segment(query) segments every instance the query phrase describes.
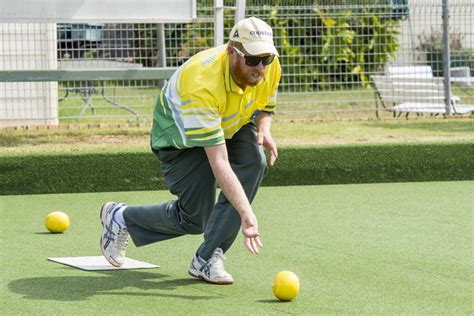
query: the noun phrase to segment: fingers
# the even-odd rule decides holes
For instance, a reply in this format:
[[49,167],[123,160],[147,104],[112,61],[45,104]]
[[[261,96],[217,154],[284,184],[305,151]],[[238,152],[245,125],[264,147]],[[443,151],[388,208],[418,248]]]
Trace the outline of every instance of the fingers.
[[250,213],[242,219],[242,232],[244,236],[244,244],[248,251],[254,254],[258,254],[261,247],[263,247],[258,230],[258,226],[256,216],[252,213]]
[[264,138],[264,134],[259,132],[258,134],[257,132],[257,143],[258,145],[262,145],[263,143]]
[[245,247],[253,254],[258,254],[259,252],[259,248],[263,247],[263,245],[261,241],[260,240],[259,236],[255,236],[257,237],[245,237],[244,239]]
[[277,148],[274,142],[273,142],[269,144],[268,152],[269,151],[270,153],[270,157],[269,162],[270,166],[273,166],[278,157],[278,153]]
[[263,145],[268,152],[270,153],[269,164],[271,166],[273,166],[276,161],[278,157],[278,153],[276,145],[271,136],[269,135],[268,134],[266,138],[264,133],[258,133],[257,136],[257,141],[258,145]]
[[276,151],[277,150],[273,151],[274,150],[270,151],[270,158],[269,162],[270,166],[273,166],[278,156],[278,153],[277,155]]

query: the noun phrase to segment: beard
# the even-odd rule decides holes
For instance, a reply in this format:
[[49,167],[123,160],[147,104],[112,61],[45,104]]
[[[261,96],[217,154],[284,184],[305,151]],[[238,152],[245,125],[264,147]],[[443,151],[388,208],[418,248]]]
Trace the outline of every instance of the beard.
[[262,79],[264,75],[264,71],[261,71],[254,67],[246,66],[244,60],[239,60],[239,62],[232,65],[231,66],[232,75],[234,79],[239,86],[256,86]]
[[247,79],[247,85],[254,86],[255,86],[262,80],[263,76],[264,75],[259,72],[261,71],[252,71],[252,72],[248,74]]

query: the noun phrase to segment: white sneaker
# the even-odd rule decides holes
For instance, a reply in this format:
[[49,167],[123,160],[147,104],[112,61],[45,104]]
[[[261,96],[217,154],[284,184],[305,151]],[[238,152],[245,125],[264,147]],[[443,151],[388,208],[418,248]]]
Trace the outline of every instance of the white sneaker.
[[128,244],[129,234],[125,226],[123,226],[116,222],[113,215],[121,208],[127,206],[122,203],[108,202],[103,205],[101,209],[100,216],[103,229],[100,243],[102,253],[107,261],[112,265],[118,267],[123,266],[125,259],[125,250]]
[[226,259],[221,248],[217,248],[211,257],[207,262],[201,258],[196,254],[193,258],[190,267],[188,271],[189,275],[196,278],[202,279],[210,283],[217,284],[233,284],[233,279],[232,275],[225,271],[223,260]]

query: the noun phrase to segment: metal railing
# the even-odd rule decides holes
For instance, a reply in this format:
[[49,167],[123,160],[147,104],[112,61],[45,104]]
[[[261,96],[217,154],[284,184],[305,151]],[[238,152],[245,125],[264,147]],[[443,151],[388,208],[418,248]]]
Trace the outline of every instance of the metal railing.
[[[474,4],[468,0],[302,0],[249,0],[245,1],[217,0],[196,0],[196,15],[191,22],[184,21],[160,23],[135,20],[120,21],[98,20],[75,23],[40,23],[24,21],[0,23],[0,125],[21,125],[114,121],[138,121],[149,120],[160,88],[175,68],[184,63],[191,55],[225,40],[238,14],[243,15],[236,8],[244,9],[245,16],[256,16],[265,20],[273,27],[275,44],[280,53],[283,75],[279,90],[278,118],[322,118],[326,119],[390,117],[394,114],[437,115],[417,109],[424,106],[432,107],[429,98],[418,100],[401,99],[418,105],[411,107],[382,99],[372,79],[373,75],[392,76],[401,81],[405,78],[421,77],[444,78],[445,88],[441,97],[444,101],[447,115],[460,113],[453,111],[452,104],[465,106],[474,105],[474,28],[472,20]],[[408,94],[407,90],[392,88],[392,94]]]

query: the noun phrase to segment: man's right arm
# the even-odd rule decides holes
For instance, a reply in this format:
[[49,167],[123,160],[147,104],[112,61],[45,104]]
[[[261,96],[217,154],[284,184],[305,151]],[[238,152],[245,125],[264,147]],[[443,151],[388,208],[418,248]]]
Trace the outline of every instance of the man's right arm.
[[257,221],[247,197],[241,184],[231,167],[229,162],[227,150],[225,144],[215,146],[205,147],[205,151],[216,179],[221,189],[227,198],[232,204],[240,215],[242,222],[242,232],[244,236],[244,242],[247,249],[253,253],[258,253],[259,249],[262,245],[259,235]]

